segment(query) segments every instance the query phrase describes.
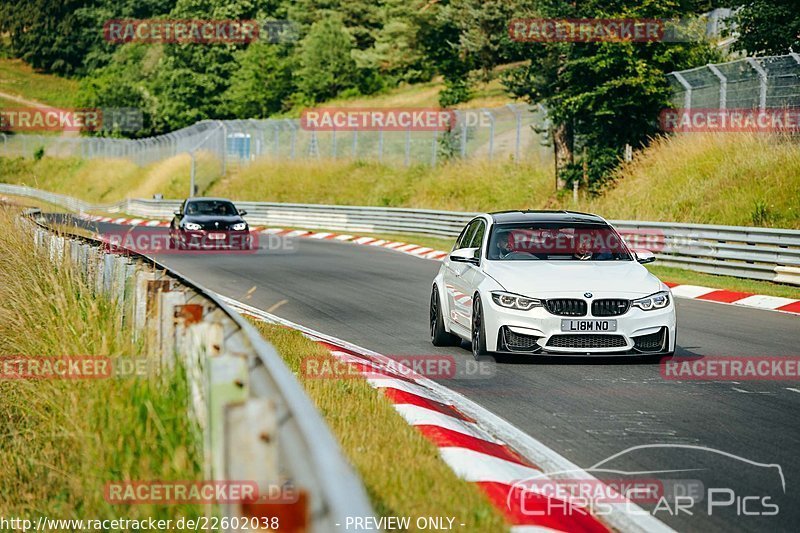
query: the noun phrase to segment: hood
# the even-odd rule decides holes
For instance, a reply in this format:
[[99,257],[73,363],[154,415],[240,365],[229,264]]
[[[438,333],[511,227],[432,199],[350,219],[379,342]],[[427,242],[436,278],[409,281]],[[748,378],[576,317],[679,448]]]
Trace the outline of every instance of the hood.
[[595,297],[626,296],[646,296],[662,290],[662,283],[643,266],[635,261],[484,261],[484,272],[510,292],[532,297],[560,294],[567,296],[581,295],[585,292],[592,292]]
[[231,215],[227,216],[215,215],[185,215],[182,221],[189,222],[202,223],[200,224],[218,222],[228,224],[232,224],[242,222],[245,220],[239,215]]

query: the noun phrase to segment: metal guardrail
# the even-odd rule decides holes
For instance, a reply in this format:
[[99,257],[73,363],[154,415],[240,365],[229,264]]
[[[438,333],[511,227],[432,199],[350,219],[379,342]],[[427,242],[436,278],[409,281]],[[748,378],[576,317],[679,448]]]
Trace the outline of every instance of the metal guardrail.
[[[633,247],[652,249],[662,264],[700,272],[800,285],[800,230],[620,220],[611,222],[620,230]],[[418,209],[258,202],[236,202],[238,207],[247,210],[250,224],[332,230],[350,232],[419,234],[447,238],[455,237],[475,213]],[[32,197],[77,210],[125,214],[147,218],[169,219],[181,203],[177,200],[128,199],[114,204],[93,206],[68,197],[25,187],[0,184],[0,193]]]
[[[287,520],[296,530],[319,532],[338,531],[348,516],[374,516],[365,489],[342,453],[335,439],[311,401],[279,355],[242,316],[232,310],[214,293],[151,258],[123,249],[109,250],[103,242],[85,236],[54,232],[39,210],[31,210],[28,214],[39,226],[34,228],[34,243],[54,261],[70,261],[80,266],[97,292],[104,292],[120,307],[122,319],[141,337],[149,358],[159,358],[162,366],[171,367],[179,355],[190,383],[190,412],[201,429],[203,439],[205,480],[257,482],[262,496],[271,488],[289,483],[298,500],[265,507],[249,504],[227,504],[219,506],[222,516],[233,518],[281,516],[281,527]],[[46,193],[41,198],[65,199]],[[229,531],[239,530],[230,520]]]

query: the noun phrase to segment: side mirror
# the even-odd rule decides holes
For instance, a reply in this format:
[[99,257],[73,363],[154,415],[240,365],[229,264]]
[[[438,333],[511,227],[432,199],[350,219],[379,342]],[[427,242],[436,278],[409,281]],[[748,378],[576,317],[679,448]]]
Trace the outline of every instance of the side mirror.
[[655,255],[651,251],[644,249],[640,249],[634,251],[637,261],[641,264],[653,263],[656,259]]
[[464,248],[453,251],[449,256],[449,259],[454,262],[467,263],[478,265],[480,262],[478,255],[479,253],[479,248]]
[[240,216],[244,216],[247,215],[247,211],[243,209],[240,209],[239,212]]
[[181,212],[178,210],[177,210],[172,213],[176,216],[181,216]]

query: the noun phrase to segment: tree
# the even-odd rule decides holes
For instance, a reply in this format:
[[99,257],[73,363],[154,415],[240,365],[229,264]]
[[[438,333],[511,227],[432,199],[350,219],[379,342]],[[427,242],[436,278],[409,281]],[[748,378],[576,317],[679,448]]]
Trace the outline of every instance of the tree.
[[800,52],[800,5],[797,0],[753,0],[745,1],[739,0],[733,3],[742,7],[733,16],[732,21],[734,26],[733,33],[738,34],[738,40],[732,45],[734,49],[744,51],[750,55],[786,54],[790,51]]
[[[551,130],[561,186],[581,178],[581,165],[575,163],[575,152],[582,153],[585,146],[590,174],[590,186],[597,188],[616,164],[625,144],[641,146],[659,130],[656,120],[660,110],[669,105],[670,89],[665,78],[668,72],[707,63],[719,58],[709,43],[618,42],[580,43],[549,42],[545,43],[528,43],[527,53],[529,63],[509,71],[504,78],[505,85],[514,96],[544,105],[552,125]],[[643,4],[634,0],[618,0],[614,2],[593,0],[577,5],[563,0],[552,0],[541,4],[539,16],[557,18],[633,18],[655,19],[676,18],[696,14],[701,5],[687,1]]]
[[295,74],[295,82],[300,92],[315,102],[333,98],[346,89],[355,88],[358,77],[358,71],[355,61],[350,55],[355,42],[354,38],[347,32],[341,18],[332,12],[330,15],[314,23],[305,38],[301,41],[298,53],[298,68]]
[[236,60],[237,67],[230,81],[230,85],[223,97],[225,111],[239,118],[266,118],[275,113],[286,111],[289,104],[289,98],[295,89],[292,77],[293,66],[287,47],[263,42],[252,43],[246,50],[237,53]]

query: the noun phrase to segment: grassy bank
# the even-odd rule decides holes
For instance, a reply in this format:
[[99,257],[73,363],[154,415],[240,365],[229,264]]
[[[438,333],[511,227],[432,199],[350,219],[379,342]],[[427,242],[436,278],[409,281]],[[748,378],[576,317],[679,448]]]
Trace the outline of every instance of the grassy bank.
[[[112,202],[128,198],[148,198],[157,193],[163,194],[165,198],[183,198],[189,191],[191,161],[188,155],[182,154],[141,168],[126,159],[102,159],[84,160],[76,158],[65,158],[45,157],[38,161],[30,159],[0,157],[0,182],[24,185],[78,197],[89,202],[100,203]],[[218,176],[219,162],[207,153],[199,153],[197,157],[197,182],[202,191]]]
[[[204,511],[196,506],[112,505],[104,500],[104,488],[107,482],[123,480],[192,480],[201,475],[201,455],[193,436],[196,430],[186,417],[188,388],[181,372],[157,378],[133,377],[79,380],[42,380],[0,379],[0,487],[0,516],[34,518],[42,514],[51,518],[88,518],[95,519],[198,516]],[[15,211],[0,207],[0,223],[6,230],[0,234],[0,280],[0,354],[28,357],[93,355],[97,356],[139,358],[144,356],[131,341],[131,331],[121,327],[116,305],[94,293],[81,274],[67,263],[54,265],[43,255],[34,253],[31,235],[19,228]]]
[[413,519],[420,516],[454,516],[456,524],[465,523],[464,531],[506,531],[508,527],[501,516],[490,504],[475,485],[459,479],[440,458],[437,449],[399,415],[385,397],[360,378],[338,380],[306,378],[300,371],[304,358],[333,359],[324,347],[305,338],[298,332],[279,326],[255,322],[262,335],[272,343],[301,382],[329,425],[344,451],[363,480],[376,512],[381,516],[409,516]]
[[[218,162],[209,156],[201,157],[197,179],[202,194],[225,196],[238,200],[412,207],[464,211],[487,211],[511,209],[574,209],[598,213],[608,218],[796,228],[800,228],[800,144],[787,138],[752,134],[697,134],[658,139],[619,171],[613,184],[597,197],[582,196],[574,203],[571,193],[558,194],[554,191],[552,169],[538,162],[484,161],[455,161],[432,168],[427,166],[397,167],[375,162],[355,161],[259,160],[244,168],[231,167],[226,177],[218,178]],[[179,156],[142,168],[123,160],[86,161],[46,158],[40,161],[0,158],[0,181],[25,184],[53,191],[77,195],[87,200],[102,202],[161,193],[167,198],[184,198],[189,188],[189,158]]]
[[[79,82],[53,75],[39,73],[19,59],[0,59],[0,92],[54,106],[75,107],[78,95]],[[25,105],[13,101],[8,107],[25,107]]]
[[598,197],[581,196],[576,204],[571,194],[559,195],[554,192],[552,170],[537,163],[517,164],[507,161],[490,162],[480,161],[456,162],[438,167],[391,168],[375,163],[345,162],[259,162],[215,183],[208,193],[240,199],[290,202],[398,206],[466,211],[484,211],[514,209],[571,209],[594,212],[609,218],[800,228],[800,144],[785,138],[744,134],[688,135],[659,139],[619,171],[614,184]]
[[[657,140],[620,171],[615,186],[596,199],[580,201],[579,209],[600,213],[607,218],[669,221],[754,226],[800,228],[800,142],[786,137],[751,134],[687,134]],[[561,201],[560,206],[570,205],[570,201]]]

